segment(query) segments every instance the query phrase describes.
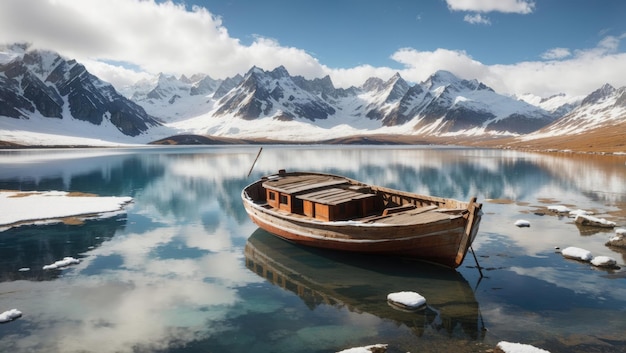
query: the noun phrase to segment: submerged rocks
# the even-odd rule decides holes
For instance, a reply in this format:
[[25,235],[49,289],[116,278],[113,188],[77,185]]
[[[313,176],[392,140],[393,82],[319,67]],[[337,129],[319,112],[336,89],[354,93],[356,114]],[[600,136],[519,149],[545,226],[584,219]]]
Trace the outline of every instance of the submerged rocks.
[[610,246],[626,248],[626,229],[622,228],[618,228],[617,230],[616,228],[616,236],[612,237],[605,245]]
[[616,223],[605,219],[591,216],[587,215],[580,214],[576,216],[575,221],[577,224],[585,226],[592,226],[606,228],[612,228],[616,226]]

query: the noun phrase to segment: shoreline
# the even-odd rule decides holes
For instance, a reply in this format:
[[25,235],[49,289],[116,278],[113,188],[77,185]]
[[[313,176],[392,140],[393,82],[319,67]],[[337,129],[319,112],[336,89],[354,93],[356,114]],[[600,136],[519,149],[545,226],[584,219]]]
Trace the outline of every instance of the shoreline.
[[600,138],[591,134],[583,136],[563,136],[530,140],[522,140],[518,137],[496,137],[498,138],[464,136],[460,137],[437,137],[402,135],[357,135],[318,141],[305,141],[275,140],[263,138],[235,138],[199,135],[177,135],[139,145],[78,145],[74,144],[34,145],[28,145],[0,140],[0,151],[7,150],[94,148],[111,148],[141,146],[180,146],[225,145],[288,145],[292,144],[313,145],[426,145],[458,146],[545,153],[559,153],[626,156],[626,141],[616,133],[611,139]]

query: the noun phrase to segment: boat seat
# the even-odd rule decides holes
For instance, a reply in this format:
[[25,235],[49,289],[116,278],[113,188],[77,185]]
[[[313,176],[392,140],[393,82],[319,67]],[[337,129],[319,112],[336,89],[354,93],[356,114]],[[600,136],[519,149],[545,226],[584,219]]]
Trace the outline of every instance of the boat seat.
[[427,212],[437,210],[438,206],[432,205],[421,207],[417,207],[411,204],[409,205],[413,207],[408,207],[408,206],[401,210],[396,210],[395,212],[381,215],[377,215],[361,218],[357,220],[365,223],[369,223],[392,217],[397,217],[401,215],[406,215],[413,216],[418,214]]
[[404,211],[414,209],[416,208],[416,206],[412,204],[404,204],[404,205],[393,207],[385,208],[382,214],[382,216],[386,216],[387,215]]

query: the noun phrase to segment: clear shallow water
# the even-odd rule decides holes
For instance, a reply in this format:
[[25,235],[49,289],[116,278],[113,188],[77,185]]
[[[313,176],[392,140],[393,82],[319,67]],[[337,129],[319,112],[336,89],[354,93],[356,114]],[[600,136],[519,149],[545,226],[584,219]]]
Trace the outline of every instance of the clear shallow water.
[[[265,146],[250,176],[246,177],[259,147],[244,147],[160,148],[0,151],[0,189],[78,191],[135,198],[126,215],[74,225],[23,226],[0,233],[0,311],[18,308],[25,316],[0,327],[0,351],[41,352],[327,352],[376,343],[388,343],[390,352],[483,352],[503,340],[531,344],[555,352],[626,352],[626,291],[625,252],[604,246],[615,231],[578,227],[571,219],[546,213],[545,208],[556,203],[586,209],[626,227],[626,157],[547,155],[510,151],[423,147],[357,147]],[[302,249],[280,241],[257,229],[247,217],[240,201],[240,190],[256,178],[281,169],[331,172],[399,189],[467,200],[474,195],[484,202],[484,215],[474,249],[485,276],[481,280],[471,253],[457,271],[443,271],[423,265]],[[574,245],[616,259],[623,267],[619,270],[601,270],[564,258],[554,250]],[[386,305],[386,292],[415,289],[426,297],[429,307],[417,313],[402,313]],[[60,271],[42,271],[42,266],[67,256],[80,257],[81,263]],[[517,228],[512,224],[519,219],[531,221],[531,228]]]

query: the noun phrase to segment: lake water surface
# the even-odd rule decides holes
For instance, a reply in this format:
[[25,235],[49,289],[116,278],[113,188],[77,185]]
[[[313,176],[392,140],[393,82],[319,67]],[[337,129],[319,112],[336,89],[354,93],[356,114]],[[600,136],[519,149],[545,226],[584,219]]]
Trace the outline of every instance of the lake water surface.
[[[318,146],[265,146],[249,177],[248,173],[260,147],[256,146],[218,146],[0,151],[0,190],[65,190],[135,198],[125,214],[75,225],[57,224],[18,227],[0,232],[0,312],[17,307],[24,317],[0,326],[0,352],[334,352],[352,347],[381,343],[389,344],[389,352],[484,352],[502,341],[526,343],[554,352],[626,352],[626,251],[604,246],[615,230],[577,226],[570,217],[548,213],[547,206],[560,205],[594,211],[599,216],[626,227],[626,156],[590,156],[425,146],[322,147]],[[247,217],[240,200],[240,191],[253,180],[281,169],[328,172],[398,189],[466,200],[477,195],[485,213],[473,248],[484,275],[482,279],[471,253],[456,271],[389,258],[367,257],[301,248],[279,240],[256,227]],[[616,259],[622,269],[601,270],[584,263],[564,259],[556,249],[575,246]],[[427,297],[427,309],[411,313],[395,310],[386,303],[387,292],[413,290]],[[67,256],[80,257],[81,263],[61,270],[45,271],[41,267]],[[531,228],[514,227],[515,220],[529,220]]]

